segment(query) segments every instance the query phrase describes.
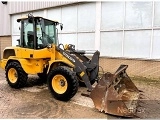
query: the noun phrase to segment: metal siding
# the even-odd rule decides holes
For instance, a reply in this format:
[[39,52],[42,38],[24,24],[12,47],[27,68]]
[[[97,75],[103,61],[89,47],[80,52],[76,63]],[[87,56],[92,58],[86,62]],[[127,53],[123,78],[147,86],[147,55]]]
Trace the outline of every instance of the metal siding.
[[[102,2],[102,8],[101,10],[102,14],[100,18],[101,22],[101,26],[100,31],[101,31],[100,44],[101,42],[100,51],[102,56],[115,57],[137,58],[150,59],[157,59],[160,55],[158,49],[159,42],[158,35],[160,28],[159,19],[158,15],[160,14],[160,10],[158,9],[160,5],[158,2],[151,1],[149,2],[129,2],[127,1],[120,5],[119,6],[120,2]],[[123,36],[121,37],[116,35],[110,34],[105,34],[109,32],[111,33],[122,32],[123,32]],[[105,43],[108,43],[108,46],[112,46],[111,48],[106,48]],[[116,40],[121,38],[121,42]],[[121,24],[116,24],[121,21]],[[118,13],[114,11],[119,10]],[[115,48],[111,45],[114,44]],[[105,52],[106,49],[109,52]],[[104,41],[105,39],[106,37],[106,41]],[[115,7],[118,6],[117,8]],[[105,12],[108,11],[110,12]],[[117,42],[116,44],[114,43]],[[118,49],[120,50],[115,50]]]
[[112,32],[101,32],[101,38],[100,42],[101,48],[100,46],[101,56],[105,56],[106,55],[112,57],[122,57],[122,47],[123,35],[123,31],[116,31]]
[[96,9],[96,4],[94,3],[86,3],[88,4],[84,4],[78,5],[78,12],[77,10],[78,18],[78,32],[83,31],[88,31],[93,32],[95,31],[95,29],[96,15],[95,17]]
[[143,30],[141,31],[125,31],[124,49],[124,57],[137,58],[145,58],[145,59],[150,57],[150,51],[151,35],[151,30]]
[[11,31],[10,29],[11,25],[10,20],[10,15],[18,13],[22,13],[30,11],[42,9],[47,8],[63,5],[74,3],[78,2],[76,1],[71,1],[65,2],[65,1],[60,2],[44,1],[38,2],[32,1],[34,2],[20,1],[8,1],[7,5],[5,5],[0,2],[0,25],[1,27],[0,32],[0,36],[2,36],[11,35]]
[[11,34],[10,29],[10,16],[8,14],[9,10],[8,12],[8,8],[7,5],[1,4],[0,5],[0,28],[1,26],[0,32],[0,36],[4,36],[9,35]]
[[124,11],[124,2],[103,2],[102,7],[101,24],[101,28],[102,30],[117,29],[122,29],[123,27],[123,23],[124,15],[123,17]]
[[157,2],[156,0],[155,5],[155,9],[153,10],[155,10],[154,23],[154,27],[160,27],[160,9],[159,11],[160,6],[160,2],[159,1]]
[[[68,6],[66,7],[62,7],[62,12],[61,10],[62,15],[61,13],[64,28],[63,31],[64,32],[75,32],[76,34],[77,30],[77,6]],[[71,23],[72,20],[72,25]]]
[[76,1],[68,1],[64,2],[66,1],[59,2],[43,1],[39,2],[35,1],[37,2],[34,1],[34,2],[19,1],[15,2],[8,2],[7,6],[8,5],[10,6],[9,9],[9,14],[13,14],[23,12],[35,10],[47,8],[52,7],[63,5],[74,3],[78,2]]
[[152,26],[152,2],[126,2],[126,13],[125,24],[125,28],[151,28]]
[[[2,29],[2,27],[3,23],[2,25],[3,21],[2,22],[3,18],[2,20],[3,17],[2,10],[0,10],[0,16],[1,14],[0,21],[0,26]],[[0,37],[2,34],[2,30],[1,28],[0,31]],[[2,9],[2,4],[0,4],[0,9]]]
[[159,59],[160,57],[159,47],[160,45],[160,30],[154,30],[153,33],[153,44],[152,57],[153,58]]
[[78,47],[77,40],[77,34],[61,34],[61,38],[62,37],[59,41],[59,43],[68,44],[74,44],[75,45],[75,49],[79,49],[76,47]]
[[78,43],[78,47],[77,45],[78,49],[83,50],[94,50],[95,42],[94,43],[95,39],[95,33],[78,33],[78,39],[77,37]]

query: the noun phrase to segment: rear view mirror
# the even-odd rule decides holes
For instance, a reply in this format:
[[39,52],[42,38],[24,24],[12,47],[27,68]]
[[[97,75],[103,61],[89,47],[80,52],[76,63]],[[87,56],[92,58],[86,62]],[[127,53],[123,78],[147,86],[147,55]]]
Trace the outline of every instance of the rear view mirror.
[[28,15],[28,21],[29,23],[33,23],[33,19],[34,17],[30,12]]
[[15,46],[20,46],[20,39],[17,39],[18,45]]
[[63,27],[63,24],[60,24],[60,28],[62,31]]
[[32,19],[28,19],[29,24],[30,23],[33,23]]

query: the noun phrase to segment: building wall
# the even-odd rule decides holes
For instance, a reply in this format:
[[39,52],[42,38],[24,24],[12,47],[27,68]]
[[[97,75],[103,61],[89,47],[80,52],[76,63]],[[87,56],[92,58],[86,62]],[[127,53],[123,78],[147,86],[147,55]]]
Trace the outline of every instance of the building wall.
[[159,78],[160,52],[159,53],[160,39],[160,1],[145,1],[137,2],[125,1],[113,2],[109,1],[85,2],[67,2],[61,3],[57,2],[53,3],[49,2],[22,2],[12,2],[7,5],[10,6],[9,12],[11,22],[11,30],[12,44],[14,47],[17,43],[16,41],[20,36],[19,25],[16,21],[16,19],[25,15],[32,12],[34,16],[40,16],[51,19],[56,20],[63,23],[64,28],[62,32],[59,28],[59,39],[60,43],[67,44],[76,44],[76,49],[91,50],[99,50],[101,53],[100,64],[104,69],[105,71],[114,72],[116,71],[120,64],[128,64],[129,66],[127,70],[129,75],[133,75],[149,77],[154,77]]
[[0,36],[4,36],[11,35],[11,32],[10,27],[11,29],[10,22],[10,18],[8,6],[3,4],[0,2]]
[[[96,33],[95,35],[96,15],[96,2],[91,2],[87,3],[80,3],[69,5],[62,6],[39,10],[40,11],[31,11],[23,13],[15,14],[11,16],[12,26],[12,45],[16,45],[17,43],[16,39],[19,38],[20,33],[19,28],[20,24],[16,21],[17,19],[28,14],[28,13],[32,13],[35,16],[41,16],[50,19],[58,21],[62,23],[63,23],[64,28],[61,32],[59,25],[57,28],[59,29],[59,42],[65,44],[74,44],[76,45],[76,49],[83,49],[87,50],[89,49],[94,50],[97,45],[96,43],[95,45],[95,39]],[[90,47],[88,47],[88,42],[90,45]],[[90,13],[88,16],[88,12]],[[100,40],[98,39],[97,39],[98,41]]]
[[0,32],[0,36],[11,35],[11,31],[12,32],[10,29],[11,25],[10,19],[11,20],[10,16],[14,14],[16,14],[30,11],[43,9],[46,8],[54,7],[70,4],[77,2],[79,1],[55,1],[57,2],[49,1],[28,1],[30,2],[24,1],[8,1],[7,4],[2,4],[2,2],[0,2],[0,25],[1,27]]
[[101,27],[100,29],[101,33],[100,48],[101,54],[102,56],[115,57],[137,58],[152,59],[159,59],[160,57],[159,47],[160,41],[160,16],[160,11],[159,6],[160,8],[160,2],[156,1],[152,2],[153,1],[149,1],[133,2],[130,1],[126,2],[102,2],[101,7],[102,5],[101,16]]
[[55,7],[65,5],[75,3],[79,1],[28,1],[30,2],[24,1],[13,1],[15,2],[10,1],[9,3],[8,1],[9,10],[9,14],[13,14],[25,12],[29,11],[38,10],[46,8]]
[[70,43],[75,44],[77,49],[92,50],[98,50],[101,52],[101,56],[108,57],[136,58],[141,58],[149,60],[150,59],[159,59],[160,57],[159,47],[160,41],[159,42],[160,34],[160,16],[160,12],[159,8],[160,6],[160,2],[154,1],[130,2],[132,1],[124,2],[118,2],[104,1],[102,2],[89,2],[70,4],[63,6],[42,9],[37,11],[33,11],[23,12],[11,16],[12,22],[12,34],[13,42],[12,46],[16,44],[16,40],[19,35],[19,31],[18,27],[20,26],[16,21],[16,19],[22,16],[26,15],[30,12],[36,16],[40,16],[59,21],[63,23],[64,27],[63,31],[59,31],[59,41],[64,44]]
[[[116,71],[121,64],[128,65],[128,67],[126,71],[128,74],[128,75],[133,77],[134,76],[142,76],[147,78],[156,79],[160,79],[160,61],[150,60],[131,59],[126,59],[118,58],[120,59],[114,58],[101,57],[100,60],[100,66],[104,68],[102,69],[106,72],[110,72],[112,73],[116,72]],[[102,70],[100,67],[100,72],[102,72]]]
[[11,36],[2,36],[4,37],[0,37],[0,59],[4,58],[3,57],[3,51],[5,47],[13,45],[12,44]]

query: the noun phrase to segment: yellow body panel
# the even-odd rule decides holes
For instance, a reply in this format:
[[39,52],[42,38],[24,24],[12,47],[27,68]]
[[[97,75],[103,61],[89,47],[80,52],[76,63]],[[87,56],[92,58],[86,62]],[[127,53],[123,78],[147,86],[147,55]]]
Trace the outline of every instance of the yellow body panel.
[[3,69],[5,69],[6,65],[9,60],[16,61],[18,61],[21,65],[24,71],[29,74],[33,74],[42,73],[43,72],[43,68],[48,64],[47,60],[39,59],[21,59],[13,57],[9,57],[8,59],[4,59],[0,61],[1,62],[1,66],[0,67]]
[[6,64],[8,60],[7,59],[4,59],[0,60],[0,67],[3,69],[5,69]]
[[49,50],[52,51],[51,55],[52,53],[51,58],[50,62],[49,60],[49,65],[47,73],[49,72],[49,70],[54,68],[54,67],[53,65],[51,69],[51,66],[52,64],[57,63],[63,63],[73,68],[74,66],[74,64],[73,64],[65,57],[58,51],[56,50],[56,46],[54,45],[51,46],[53,47]]
[[3,50],[5,51],[7,49],[13,49],[15,51],[16,57],[17,58],[35,58],[33,59],[42,58],[51,58],[51,55],[52,51],[51,50],[47,48],[34,50],[34,49],[25,48],[17,47],[7,47]]
[[16,57],[20,58],[22,55],[21,53],[23,52],[21,50],[26,48],[14,47],[7,47],[3,50],[3,54],[5,50],[9,49],[13,49],[15,51]]
[[52,51],[47,48],[43,48],[45,49],[34,50],[33,55],[34,60],[35,59],[40,58],[51,58],[52,54],[51,56]]
[[21,64],[21,65],[25,72],[29,74],[33,74],[42,73],[43,71],[44,66],[47,64],[47,63],[48,62],[42,59],[19,59],[19,61]]
[[22,48],[17,52],[21,52],[19,54],[22,56],[19,58],[31,58],[32,55],[33,57],[33,53],[34,51],[35,50],[26,48]]
[[68,66],[73,68],[74,66],[71,62],[67,61],[59,60],[51,60],[50,62],[49,60],[49,65],[47,73],[48,73],[50,69],[51,69],[55,69],[53,68],[57,66],[52,66],[52,68],[51,67],[52,64],[57,63],[63,63],[67,65],[68,65]]
[[48,73],[49,71],[49,70],[55,68],[57,64],[53,64],[56,63],[65,63],[63,64],[67,65],[71,67],[74,67],[74,65],[65,57],[58,51],[56,50],[56,46],[54,45],[53,44],[51,48],[48,48],[40,49],[36,50],[27,48],[15,47],[8,47],[5,49],[10,49],[15,51],[15,56],[11,56],[6,59],[2,59],[0,62],[0,67],[4,69],[6,65],[9,60],[15,61],[19,61],[24,71],[28,74],[33,74],[42,73],[44,68],[47,66],[48,66]]

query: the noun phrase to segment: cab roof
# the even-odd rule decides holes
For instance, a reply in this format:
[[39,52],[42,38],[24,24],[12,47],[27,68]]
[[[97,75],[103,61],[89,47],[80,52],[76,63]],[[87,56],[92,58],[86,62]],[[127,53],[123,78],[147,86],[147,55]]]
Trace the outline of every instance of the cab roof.
[[[58,21],[54,20],[47,19],[39,16],[37,16],[33,17],[37,19],[40,18],[51,21],[56,23],[60,23]],[[26,16],[23,17],[19,18],[18,17],[17,22],[19,22],[23,20],[28,19],[28,17]]]

